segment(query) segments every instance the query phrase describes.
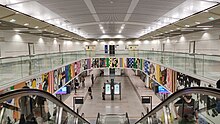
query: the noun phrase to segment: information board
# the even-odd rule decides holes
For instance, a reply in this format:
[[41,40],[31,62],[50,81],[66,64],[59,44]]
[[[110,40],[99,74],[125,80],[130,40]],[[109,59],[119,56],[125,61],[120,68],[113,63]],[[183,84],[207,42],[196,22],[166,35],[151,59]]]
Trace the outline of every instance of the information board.
[[118,84],[114,84],[114,94],[118,95],[119,93],[120,95],[120,85]]
[[105,84],[105,94],[109,94],[107,95],[111,94],[111,88],[110,84]]

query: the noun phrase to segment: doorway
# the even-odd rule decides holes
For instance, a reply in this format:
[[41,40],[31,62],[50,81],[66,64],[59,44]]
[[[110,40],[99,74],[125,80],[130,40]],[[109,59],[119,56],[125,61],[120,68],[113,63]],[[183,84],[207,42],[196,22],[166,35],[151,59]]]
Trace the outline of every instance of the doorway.
[[28,47],[29,55],[34,55],[35,53],[34,44],[32,43],[28,43]]
[[195,41],[190,41],[189,44],[189,54],[195,54]]

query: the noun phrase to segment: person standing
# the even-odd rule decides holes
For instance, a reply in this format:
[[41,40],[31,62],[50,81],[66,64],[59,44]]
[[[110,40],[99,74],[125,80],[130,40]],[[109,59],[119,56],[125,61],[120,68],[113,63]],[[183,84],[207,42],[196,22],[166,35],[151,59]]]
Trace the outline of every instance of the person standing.
[[[198,119],[198,114],[197,109],[198,111],[198,105],[194,99],[193,99],[191,94],[187,94],[184,96],[174,104],[175,108],[174,110],[177,116],[176,120],[177,119],[179,120],[179,124],[193,124],[197,123]],[[178,106],[178,111],[177,109]]]
[[86,77],[82,76],[82,86],[84,89],[85,85],[85,78]]
[[92,85],[94,84],[94,75],[92,73],[91,77]]
[[105,86],[103,86],[103,87],[102,91],[103,89],[102,94],[102,100],[105,100]]
[[91,86],[90,88],[89,86],[88,92],[91,99],[93,99],[92,92]]

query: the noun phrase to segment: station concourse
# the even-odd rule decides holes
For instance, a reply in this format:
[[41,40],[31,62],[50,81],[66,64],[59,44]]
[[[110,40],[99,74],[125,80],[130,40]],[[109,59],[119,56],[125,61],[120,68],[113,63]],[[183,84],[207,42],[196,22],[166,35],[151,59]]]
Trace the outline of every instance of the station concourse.
[[125,124],[219,124],[220,102],[220,50],[219,35],[220,29],[219,25],[220,19],[220,0],[0,0],[0,124]]

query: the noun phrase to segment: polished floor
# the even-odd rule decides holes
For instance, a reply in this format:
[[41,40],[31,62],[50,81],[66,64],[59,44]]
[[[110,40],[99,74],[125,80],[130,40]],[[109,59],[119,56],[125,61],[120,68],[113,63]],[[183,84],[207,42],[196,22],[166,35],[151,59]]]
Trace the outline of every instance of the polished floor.
[[84,105],[83,105],[81,110],[80,113],[84,113],[85,115],[84,117],[90,121],[90,122],[94,122],[96,119],[98,113],[105,114],[125,114],[127,111],[130,121],[135,121],[140,118],[141,118],[141,112],[142,112],[146,113],[145,109],[144,109],[142,104],[137,95],[135,92],[134,87],[132,87],[131,83],[128,78],[129,77],[115,77],[115,81],[117,82],[121,82],[122,88],[122,96],[121,101],[119,97],[120,96],[115,96],[115,100],[111,100],[110,96],[106,96],[106,100],[102,100],[101,91],[102,93],[102,87],[104,86],[104,82],[106,82],[106,80],[109,80],[109,77],[98,77],[93,87],[92,86],[93,94],[92,92],[93,98],[94,99],[90,99],[90,97],[87,97],[87,98]]

